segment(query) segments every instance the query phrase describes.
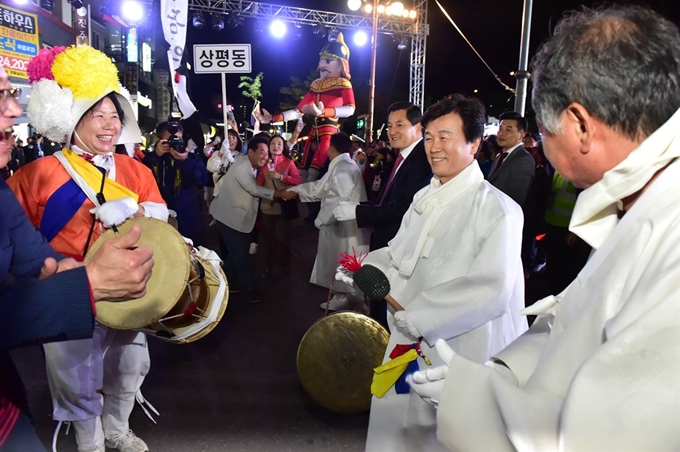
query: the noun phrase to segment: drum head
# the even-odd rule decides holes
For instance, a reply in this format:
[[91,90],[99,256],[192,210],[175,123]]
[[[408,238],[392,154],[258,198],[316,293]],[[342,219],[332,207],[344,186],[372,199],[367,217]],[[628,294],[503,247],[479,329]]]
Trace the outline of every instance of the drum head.
[[[140,328],[149,325],[169,312],[186,289],[190,268],[189,249],[179,232],[167,223],[152,218],[140,218],[127,221],[118,227],[119,235],[128,232],[135,224],[142,228],[142,235],[136,246],[145,245],[151,247],[154,253],[154,266],[151,277],[147,285],[146,295],[142,298],[119,302],[97,301],[96,306],[96,319],[102,324],[111,328],[124,330]],[[89,261],[106,241],[115,238],[115,233],[108,229],[93,245],[84,260]]]
[[310,397],[326,409],[341,413],[358,413],[369,410],[371,402],[371,385],[374,373],[373,369],[381,365],[389,338],[389,333],[376,321],[364,315],[353,312],[340,312],[320,319],[305,334],[299,346],[297,357],[298,373],[303,386]]

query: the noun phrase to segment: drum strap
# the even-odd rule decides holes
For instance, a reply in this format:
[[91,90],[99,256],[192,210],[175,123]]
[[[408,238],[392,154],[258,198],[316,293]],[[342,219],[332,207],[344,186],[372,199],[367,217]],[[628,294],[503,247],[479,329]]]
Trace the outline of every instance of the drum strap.
[[[95,168],[99,169],[102,173],[102,178],[101,185],[99,191],[97,195],[97,199],[101,206],[105,201],[103,193],[105,181],[106,181],[106,172],[103,168],[97,167]],[[90,242],[96,222],[96,216],[93,215],[91,225],[83,252],[83,256],[86,256],[88,251]],[[115,232],[115,226],[114,229]]]

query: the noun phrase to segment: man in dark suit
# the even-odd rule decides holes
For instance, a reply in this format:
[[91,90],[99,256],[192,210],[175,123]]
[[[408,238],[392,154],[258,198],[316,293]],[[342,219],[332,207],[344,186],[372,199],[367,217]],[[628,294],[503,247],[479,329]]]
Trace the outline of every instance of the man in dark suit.
[[497,143],[502,148],[502,152],[496,159],[487,180],[493,185],[510,197],[522,207],[535,175],[535,160],[521,143],[527,131],[527,120],[516,112],[505,112],[500,117],[500,126],[497,137]]
[[[8,451],[36,452],[44,450],[33,429],[23,386],[8,351],[14,348],[35,344],[92,337],[94,301],[101,299],[127,299],[141,297],[144,293],[153,263],[152,252],[147,246],[131,250],[142,232],[138,229],[107,242],[86,265],[67,259],[55,252],[45,239],[30,223],[17,199],[4,181],[0,181],[0,323],[0,449]],[[5,166],[11,157],[13,118],[23,115],[4,69],[0,66],[0,167]],[[9,274],[16,281],[10,285],[6,284]]]
[[[381,189],[375,204],[365,204],[345,203],[337,207],[334,212],[338,221],[356,220],[358,227],[373,227],[369,246],[371,251],[387,246],[388,242],[394,237],[399,229],[403,216],[412,202],[415,193],[427,185],[433,175],[425,152],[420,122],[422,117],[421,109],[408,102],[397,102],[388,108],[387,132],[391,147],[399,152],[390,175],[381,182]],[[372,302],[370,316],[387,328],[386,311],[386,303],[382,302]]]

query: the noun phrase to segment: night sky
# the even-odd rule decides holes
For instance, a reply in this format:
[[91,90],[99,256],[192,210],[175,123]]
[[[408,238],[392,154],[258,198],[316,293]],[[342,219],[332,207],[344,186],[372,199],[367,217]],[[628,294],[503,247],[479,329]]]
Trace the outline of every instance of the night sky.
[[[429,1],[429,14],[430,34],[427,40],[425,95],[426,107],[447,94],[458,92],[470,94],[476,89],[492,115],[512,108],[515,98],[500,85],[441,13],[434,0]],[[254,32],[255,20],[248,20],[245,25],[216,32],[211,29],[209,22],[203,30],[189,27],[187,48],[199,43],[252,43],[253,76],[261,71],[265,74],[262,104],[269,110],[277,111],[280,100],[279,87],[290,85],[290,76],[306,77],[316,66],[319,51],[328,40],[314,35],[311,27],[303,26],[300,30],[303,38],[296,40],[291,36],[292,26],[288,27],[289,35],[282,40],[274,39],[267,31],[259,37]],[[496,73],[509,85],[515,87],[515,79],[509,73],[518,67],[523,0],[440,0],[443,6]],[[390,103],[399,100],[408,100],[410,47],[403,51],[396,50],[397,43],[390,36],[380,35],[378,42],[377,89],[376,94],[376,124],[382,123],[382,113]],[[566,10],[602,3],[589,0],[534,0],[530,57]],[[352,33],[346,33],[345,39],[351,50],[350,64],[357,105],[357,114],[366,113],[368,106],[368,85],[370,65],[370,46],[358,47],[352,43]],[[193,103],[208,117],[222,118],[217,106],[221,101],[220,75],[192,75],[190,79]],[[346,0],[291,0],[271,3],[352,14],[346,6]],[[634,1],[618,1],[623,3],[648,5],[676,23],[680,23],[680,2],[676,0],[650,0],[646,2]],[[238,88],[239,74],[227,75],[229,103],[245,103]],[[409,8],[410,0],[403,0],[404,5]]]

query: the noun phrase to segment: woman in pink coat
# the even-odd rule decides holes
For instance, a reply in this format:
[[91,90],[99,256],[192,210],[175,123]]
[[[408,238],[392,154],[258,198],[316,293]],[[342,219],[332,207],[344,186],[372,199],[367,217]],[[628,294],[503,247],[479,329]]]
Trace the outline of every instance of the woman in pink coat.
[[[274,256],[280,257],[283,275],[288,275],[290,264],[290,244],[289,233],[291,220],[299,216],[296,200],[285,201],[280,199],[271,201],[262,198],[260,206],[262,217],[264,253],[264,277],[269,276]],[[267,165],[263,166],[258,173],[257,181],[259,185],[279,190],[283,190],[301,183],[301,178],[298,170],[290,155],[290,151],[283,137],[277,135],[271,139],[269,148],[270,154],[270,159]]]

